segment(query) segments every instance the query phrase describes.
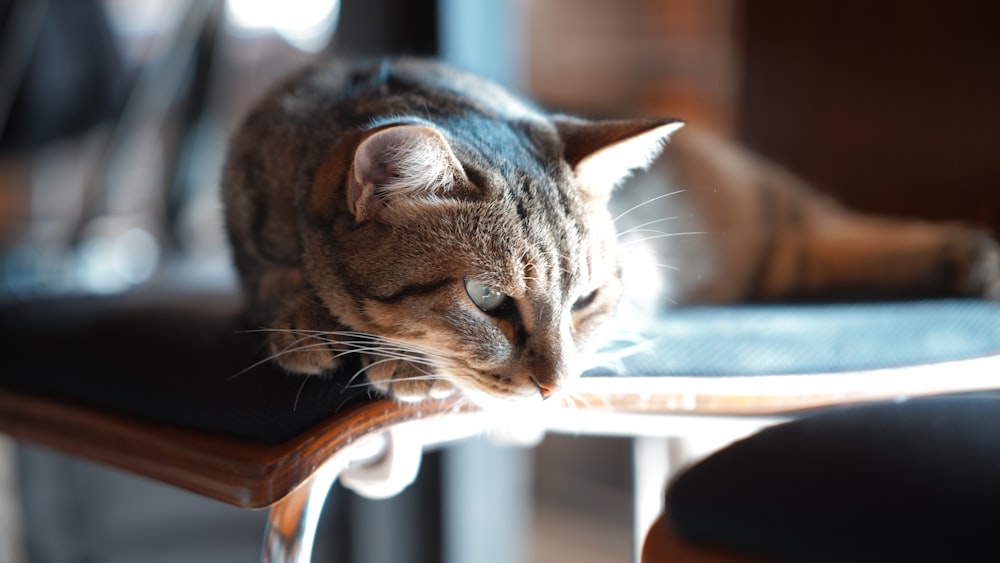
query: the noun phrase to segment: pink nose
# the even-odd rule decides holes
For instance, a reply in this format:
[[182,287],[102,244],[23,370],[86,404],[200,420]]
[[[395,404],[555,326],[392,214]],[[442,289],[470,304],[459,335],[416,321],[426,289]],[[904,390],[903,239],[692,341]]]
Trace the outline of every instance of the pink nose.
[[532,380],[538,388],[541,395],[543,399],[547,399],[553,395],[558,389],[558,384],[554,383],[543,383],[532,377]]

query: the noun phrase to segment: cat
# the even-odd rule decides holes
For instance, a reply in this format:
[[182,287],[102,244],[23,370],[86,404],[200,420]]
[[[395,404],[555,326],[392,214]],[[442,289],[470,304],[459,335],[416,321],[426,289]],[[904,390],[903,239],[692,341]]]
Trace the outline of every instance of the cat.
[[[542,111],[488,81],[431,60],[402,58],[363,61],[325,60],[297,72],[262,99],[232,137],[223,176],[226,223],[252,322],[267,328],[272,359],[293,374],[335,374],[346,354],[360,354],[370,386],[403,402],[461,396],[478,404],[500,401],[536,402],[561,393],[582,370],[581,351],[600,341],[625,294],[644,311],[674,303],[949,294],[996,297],[1000,290],[1000,252],[988,234],[963,225],[910,222],[857,215],[822,197],[788,173],[699,131],[682,131],[678,119],[593,120]],[[654,172],[612,202],[612,193],[631,175],[657,161]],[[640,290],[625,289],[631,263],[638,266]]]

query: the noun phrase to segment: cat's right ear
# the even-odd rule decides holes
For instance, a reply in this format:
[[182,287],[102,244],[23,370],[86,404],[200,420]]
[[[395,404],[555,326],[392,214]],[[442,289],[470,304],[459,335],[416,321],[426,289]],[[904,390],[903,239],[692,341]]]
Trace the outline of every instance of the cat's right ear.
[[628,177],[633,171],[646,168],[659,156],[667,139],[684,125],[683,121],[672,119],[644,119],[593,121],[565,116],[557,116],[554,121],[564,145],[564,157],[574,171],[583,192],[592,199],[606,200],[615,187]]
[[380,218],[386,209],[393,207],[406,207],[439,201],[461,181],[465,178],[463,168],[443,135],[433,128],[419,125],[395,125],[376,130],[364,137],[355,151],[347,188],[348,207],[359,222]]

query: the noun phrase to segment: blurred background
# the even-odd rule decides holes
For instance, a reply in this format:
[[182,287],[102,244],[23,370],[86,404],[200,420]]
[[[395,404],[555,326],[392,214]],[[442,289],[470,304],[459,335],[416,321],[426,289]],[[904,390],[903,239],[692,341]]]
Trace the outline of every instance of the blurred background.
[[[0,4],[0,302],[169,288],[233,286],[218,197],[218,183],[228,135],[252,101],[277,79],[317,56],[403,53],[436,56],[493,78],[551,108],[590,116],[669,115],[715,131],[786,165],[852,207],[895,215],[970,221],[1000,232],[1000,159],[995,156],[1000,117],[1000,4],[986,1],[908,2],[745,0],[8,0]],[[418,484],[394,501],[365,502],[338,488],[325,517],[315,561],[627,561],[632,548],[632,444],[624,439],[549,437],[535,450],[466,444],[427,456]],[[7,491],[21,503],[3,512],[9,561],[241,561],[257,557],[264,515],[241,512],[33,447],[22,447],[8,467]],[[499,482],[524,495],[475,496]],[[454,517],[478,506],[476,527]]]

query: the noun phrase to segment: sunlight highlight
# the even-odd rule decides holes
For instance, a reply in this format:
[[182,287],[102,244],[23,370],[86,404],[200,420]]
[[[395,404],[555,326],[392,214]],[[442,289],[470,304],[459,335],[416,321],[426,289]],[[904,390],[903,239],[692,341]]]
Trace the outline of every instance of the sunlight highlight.
[[334,29],[339,11],[339,2],[335,0],[284,0],[280,3],[269,0],[227,0],[227,18],[234,28],[245,32],[250,31],[272,30],[293,46],[307,52],[317,52],[326,46]]

